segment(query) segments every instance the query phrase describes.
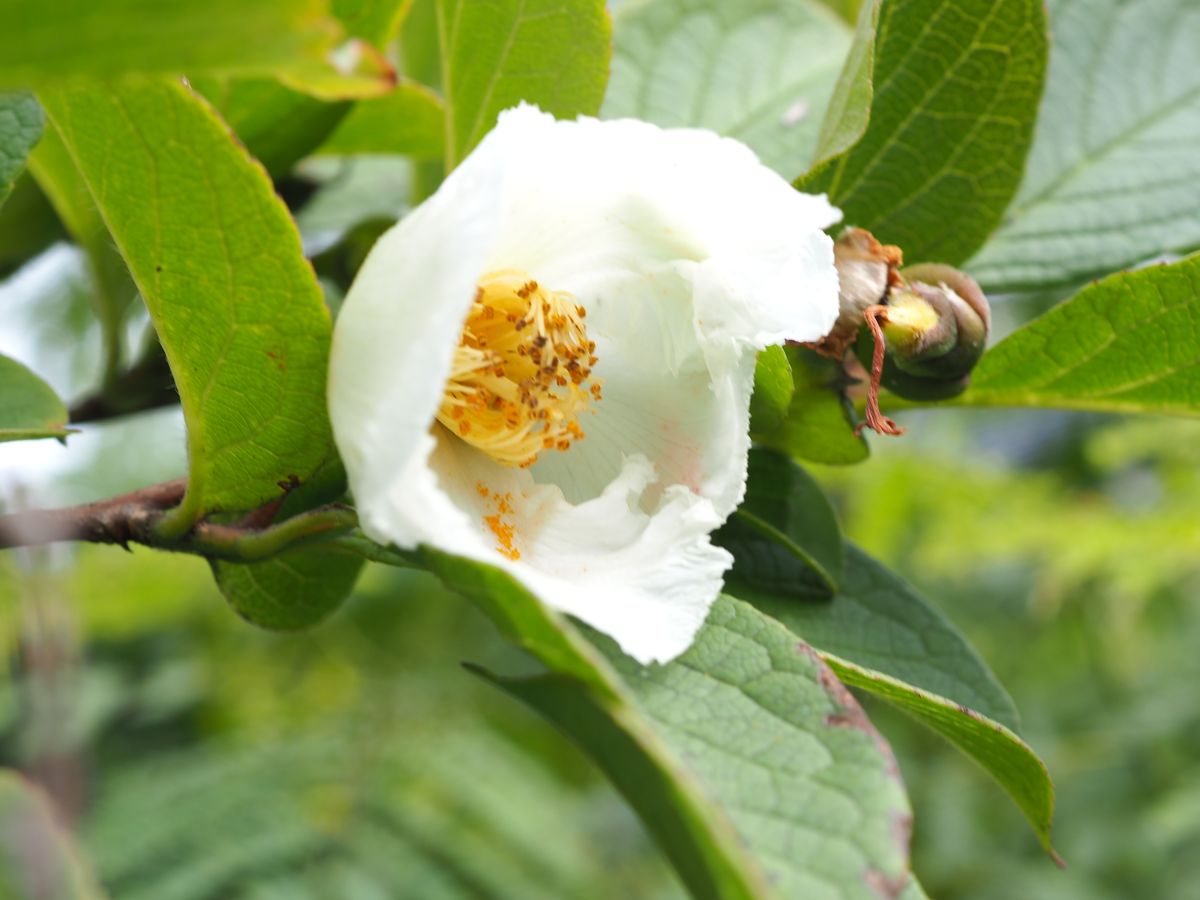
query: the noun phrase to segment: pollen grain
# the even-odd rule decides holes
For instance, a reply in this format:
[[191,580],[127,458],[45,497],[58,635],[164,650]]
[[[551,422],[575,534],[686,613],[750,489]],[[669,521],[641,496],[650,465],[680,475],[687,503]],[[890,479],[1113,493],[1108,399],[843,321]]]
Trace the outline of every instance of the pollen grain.
[[492,492],[481,482],[476,483],[476,492],[486,501],[490,501],[495,511],[482,517],[484,524],[496,538],[497,543],[496,550],[509,559],[515,561],[521,559],[521,552],[515,545],[515,525],[507,519],[513,514],[513,499],[511,493]]

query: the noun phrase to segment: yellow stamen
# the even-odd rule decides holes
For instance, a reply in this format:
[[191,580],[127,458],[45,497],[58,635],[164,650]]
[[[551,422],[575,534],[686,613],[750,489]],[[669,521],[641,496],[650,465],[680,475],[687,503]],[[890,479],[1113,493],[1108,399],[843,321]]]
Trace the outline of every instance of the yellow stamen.
[[476,296],[464,326],[437,418],[453,433],[506,465],[528,467],[543,449],[565,450],[584,435],[576,417],[601,396],[600,382],[590,376],[597,359],[582,320],[585,312],[569,293],[549,291],[525,273],[504,269],[479,281]]

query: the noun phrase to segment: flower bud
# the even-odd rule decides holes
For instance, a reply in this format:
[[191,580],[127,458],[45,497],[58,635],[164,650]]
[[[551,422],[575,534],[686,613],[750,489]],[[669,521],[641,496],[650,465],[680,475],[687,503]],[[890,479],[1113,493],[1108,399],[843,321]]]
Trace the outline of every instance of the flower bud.
[[[966,389],[970,373],[983,353],[990,328],[990,312],[986,298],[974,280],[949,266],[937,264],[923,264],[901,271],[903,283],[892,287],[885,304],[886,316],[881,317],[882,330],[888,343],[881,384],[899,396],[916,400],[933,400],[953,397]],[[869,342],[859,341],[858,354],[867,366],[872,349]]]

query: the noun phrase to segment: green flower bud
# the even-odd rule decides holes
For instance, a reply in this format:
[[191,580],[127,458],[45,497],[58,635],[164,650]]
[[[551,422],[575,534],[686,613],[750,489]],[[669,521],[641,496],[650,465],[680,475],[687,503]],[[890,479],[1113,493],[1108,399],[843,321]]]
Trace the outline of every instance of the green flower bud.
[[[927,264],[910,267],[900,272],[905,283],[892,287],[885,304],[886,314],[878,318],[888,346],[881,384],[896,395],[915,400],[932,400],[953,397],[966,389],[970,373],[984,351],[990,327],[990,310],[984,294],[971,278],[947,265]],[[858,354],[866,366],[873,349],[868,341],[859,341]]]

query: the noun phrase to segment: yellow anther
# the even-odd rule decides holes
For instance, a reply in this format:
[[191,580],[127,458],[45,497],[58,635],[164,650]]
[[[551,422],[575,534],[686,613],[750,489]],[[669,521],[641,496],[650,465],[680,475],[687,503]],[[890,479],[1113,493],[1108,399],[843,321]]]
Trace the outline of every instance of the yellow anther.
[[528,467],[543,449],[566,450],[584,434],[577,422],[578,415],[601,396],[600,385],[590,374],[596,362],[595,343],[589,340],[582,320],[586,312],[570,294],[548,290],[525,273],[505,269],[481,279],[459,341],[437,419],[464,440],[506,465]]

